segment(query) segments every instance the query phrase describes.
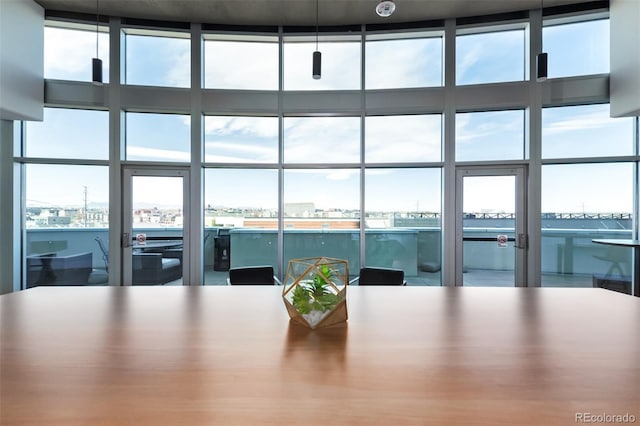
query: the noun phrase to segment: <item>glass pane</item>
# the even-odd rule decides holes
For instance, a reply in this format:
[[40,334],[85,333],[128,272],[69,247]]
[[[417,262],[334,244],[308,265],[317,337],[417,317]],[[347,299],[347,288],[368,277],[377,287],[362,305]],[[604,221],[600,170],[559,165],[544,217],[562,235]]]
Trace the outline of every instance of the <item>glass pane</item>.
[[133,85],[167,86],[172,87],[190,87],[190,38],[175,38],[162,36],[126,34],[124,48],[126,53],[125,64],[125,83]]
[[98,45],[96,46],[96,28],[87,26],[87,30],[60,28],[45,26],[44,31],[44,77],[48,79],[56,79],[82,81],[92,81],[92,63],[91,59],[96,57],[96,47],[98,48],[98,54],[103,63],[103,82],[109,83],[109,36],[107,27],[99,27]]
[[323,41],[321,36],[318,48],[322,55],[321,79],[316,80],[312,78],[312,59],[316,46],[316,42],[296,42],[291,39],[285,39],[284,48],[284,89],[289,90],[333,90],[360,89],[361,61],[360,43],[343,41],[337,42]]
[[500,111],[465,113],[456,113],[456,161],[506,160],[524,159],[524,111],[516,110],[512,111]]
[[205,162],[234,163],[238,162],[263,163],[276,163],[278,159],[278,117],[250,117],[228,116],[205,116],[204,120],[205,132],[204,136],[205,148]]
[[354,163],[360,161],[360,117],[284,117],[284,161],[288,163]]
[[515,81],[520,81],[524,79],[525,50],[525,33],[523,29],[486,33],[460,35],[456,36],[456,84],[461,85]]
[[132,252],[132,285],[154,285],[158,284],[177,285],[182,285],[183,251],[183,226],[184,222],[183,189],[183,177],[155,176],[133,176],[131,184],[132,190],[132,235],[133,239]]
[[633,145],[634,141],[633,128],[633,118],[610,118],[609,104],[587,105],[566,107],[544,108],[542,112],[542,158],[571,158],[633,155]]
[[42,122],[26,121],[26,132],[25,155],[30,157],[79,159],[108,159],[109,134],[108,111],[50,108],[44,108],[44,118]]
[[463,286],[515,286],[515,253],[514,244],[516,219],[515,212],[516,176],[465,176],[463,183]]
[[610,69],[609,62],[610,57],[609,52],[610,47],[609,34],[609,19],[599,20],[543,27],[543,50],[548,53],[548,74],[549,78],[563,77],[604,73],[608,73]]
[[370,169],[365,171],[365,214],[366,244],[365,260],[366,266],[395,268],[404,270],[407,285],[441,285],[441,169],[433,169]]
[[420,38],[366,41],[366,89],[404,88],[417,87],[442,86],[443,52],[443,44],[442,37],[426,37]]
[[634,165],[630,163],[618,163],[614,164],[591,164],[545,165],[542,170],[542,286],[593,287],[598,276],[613,275],[630,280],[631,270],[631,250],[623,248],[591,243],[591,239],[609,239],[632,238],[633,171]]
[[178,161],[186,162],[190,161],[190,117],[185,115],[140,113],[126,113],[126,160],[135,160]]
[[101,245],[108,247],[109,206],[108,167],[103,166],[48,165],[34,164],[25,164],[25,210],[23,214],[26,228],[26,239],[25,243],[26,259],[25,288],[43,285],[106,285],[108,280],[107,269],[107,252],[101,249]]
[[204,222],[204,285],[226,285],[229,267],[256,266],[272,265],[276,274],[279,269],[277,262],[278,196],[278,170],[248,169],[205,169]]
[[229,89],[274,90],[278,90],[278,61],[279,51],[277,41],[271,42],[256,41],[204,40],[204,88]]
[[350,273],[355,276],[360,267],[359,256],[360,187],[359,170],[353,169],[336,169],[332,170],[284,170],[284,255],[285,269],[290,259],[321,256],[347,260]]
[[369,163],[418,162],[437,162],[442,160],[441,148],[442,144],[442,115],[432,115],[380,116],[366,117],[365,161]]

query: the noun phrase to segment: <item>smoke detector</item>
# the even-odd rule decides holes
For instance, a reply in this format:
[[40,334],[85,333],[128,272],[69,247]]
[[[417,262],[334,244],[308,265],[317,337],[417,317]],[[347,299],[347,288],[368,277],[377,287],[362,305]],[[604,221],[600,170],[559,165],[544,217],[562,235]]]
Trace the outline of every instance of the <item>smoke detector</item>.
[[376,12],[379,16],[384,17],[388,17],[392,15],[395,10],[396,7],[393,1],[388,0],[384,0],[379,3],[376,8]]

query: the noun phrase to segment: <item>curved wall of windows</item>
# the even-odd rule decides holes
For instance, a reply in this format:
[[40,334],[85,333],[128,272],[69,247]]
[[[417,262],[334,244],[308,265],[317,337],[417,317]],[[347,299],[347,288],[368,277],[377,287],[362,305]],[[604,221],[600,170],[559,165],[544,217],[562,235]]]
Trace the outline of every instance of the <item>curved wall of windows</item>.
[[[461,165],[488,168],[513,164],[528,168],[527,217],[530,248],[526,285],[592,286],[592,275],[607,270],[606,262],[589,262],[597,253],[589,238],[612,233],[631,236],[639,202],[633,191],[639,163],[637,119],[608,119],[608,52],[600,43],[608,34],[607,10],[542,18],[538,9],[488,22],[485,17],[460,23],[454,19],[399,28],[321,31],[317,47],[322,53],[322,79],[314,80],[311,75],[312,52],[317,48],[315,34],[293,33],[283,26],[271,32],[217,30],[214,25],[192,24],[189,30],[166,25],[137,27],[112,18],[101,34],[101,45],[120,50],[107,52],[106,85],[92,88],[70,63],[65,66],[63,54],[81,41],[82,30],[48,16],[47,33],[45,77],[50,77],[44,126],[48,128],[49,142],[35,124],[26,127],[23,152],[15,160],[30,164],[25,180],[35,179],[36,165],[63,161],[68,169],[106,166],[114,169],[108,185],[121,185],[119,168],[128,165],[190,168],[193,191],[189,215],[190,231],[202,244],[191,244],[190,284],[225,284],[229,267],[270,264],[282,278],[290,258],[324,256],[348,259],[352,276],[362,265],[403,268],[409,285],[454,285],[455,227],[455,169]],[[71,110],[98,116],[90,145],[70,150],[83,133],[84,117],[63,126],[53,117]],[[549,80],[541,85],[531,77],[541,45],[549,52]],[[121,222],[96,224],[110,239],[121,236]],[[589,221],[592,214],[621,215],[629,221]],[[571,45],[582,59],[563,65],[566,47]],[[120,206],[117,191],[111,191],[107,206]],[[584,216],[563,222],[564,214],[581,212]],[[55,204],[55,190],[43,204]],[[231,255],[221,260],[222,243]],[[479,222],[468,226],[501,227]],[[570,238],[581,243],[567,247]]]

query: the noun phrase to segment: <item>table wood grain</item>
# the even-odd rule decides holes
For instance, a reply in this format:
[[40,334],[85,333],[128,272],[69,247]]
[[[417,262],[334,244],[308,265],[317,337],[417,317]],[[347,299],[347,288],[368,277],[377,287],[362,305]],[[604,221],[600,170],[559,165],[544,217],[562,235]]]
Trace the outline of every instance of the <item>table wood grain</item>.
[[62,426],[85,425],[239,425],[574,425],[577,415],[628,415],[640,422],[640,299],[602,289],[508,288],[349,287],[347,324],[313,332],[290,322],[281,299],[281,287],[258,286],[222,287],[125,287],[37,288],[0,296],[1,343],[0,422],[3,426],[32,425]]

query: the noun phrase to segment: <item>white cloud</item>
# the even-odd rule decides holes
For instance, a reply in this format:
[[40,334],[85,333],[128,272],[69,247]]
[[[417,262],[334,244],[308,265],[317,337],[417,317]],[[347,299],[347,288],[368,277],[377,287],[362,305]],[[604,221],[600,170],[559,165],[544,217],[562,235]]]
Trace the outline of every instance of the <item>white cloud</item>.
[[237,117],[215,116],[208,116],[204,118],[205,128],[205,135],[230,135],[234,134],[256,136],[262,138],[278,138],[278,120],[274,117]]
[[366,162],[398,162],[441,161],[441,119],[439,115],[432,115],[402,116],[368,117],[366,121]]
[[579,131],[584,131],[590,129],[595,129],[604,128],[613,124],[611,119],[608,115],[608,106],[605,111],[601,108],[598,109],[589,113],[581,113],[579,117],[572,116],[567,118],[561,118],[550,123],[545,126],[544,131],[546,135],[558,134]]
[[205,142],[205,161],[210,162],[277,162],[277,146],[270,147],[253,144],[244,144],[236,141],[218,140],[214,142]]
[[162,53],[169,57],[170,62],[175,65],[170,66],[165,80],[172,86],[177,87],[190,87],[191,83],[190,70],[190,52],[188,44],[186,50],[183,45],[179,46],[174,46],[170,43],[168,44],[173,47]]
[[401,40],[391,40],[371,42],[366,44],[366,89],[435,86],[442,84],[442,42],[440,38],[423,39]]
[[285,161],[291,163],[299,162],[316,163],[358,162],[360,149],[360,122],[358,117],[327,117],[299,118],[289,117],[284,120],[285,129],[284,133],[285,145]]
[[278,45],[274,43],[266,43],[223,41],[206,41],[204,51],[204,63],[205,83],[206,87],[230,89],[276,90],[278,86]]
[[173,161],[186,162],[190,161],[190,154],[187,152],[154,148],[132,146],[127,149],[127,159],[132,160],[138,159],[151,160],[153,159],[163,161]]
[[343,169],[341,170],[330,171],[327,175],[325,179],[333,181],[343,181],[351,179],[355,176],[359,175],[359,170],[349,169]]

